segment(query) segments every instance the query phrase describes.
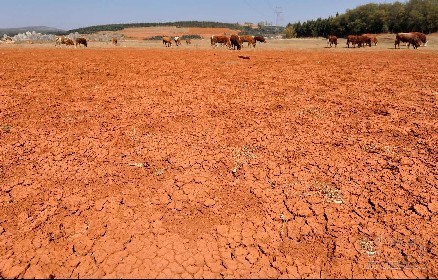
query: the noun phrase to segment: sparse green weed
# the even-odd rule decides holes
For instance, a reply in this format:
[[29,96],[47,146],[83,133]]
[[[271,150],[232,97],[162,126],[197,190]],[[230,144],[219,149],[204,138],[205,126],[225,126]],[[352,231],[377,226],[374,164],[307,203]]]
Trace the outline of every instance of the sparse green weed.
[[235,160],[236,163],[232,171],[233,174],[237,173],[238,169],[240,169],[243,165],[244,164],[248,162],[252,159],[257,158],[257,156],[254,152],[258,149],[257,148],[253,148],[245,145],[245,146],[234,151],[234,155],[233,156]]
[[11,131],[12,127],[11,125],[2,125],[1,128],[2,131],[6,133],[9,133]]

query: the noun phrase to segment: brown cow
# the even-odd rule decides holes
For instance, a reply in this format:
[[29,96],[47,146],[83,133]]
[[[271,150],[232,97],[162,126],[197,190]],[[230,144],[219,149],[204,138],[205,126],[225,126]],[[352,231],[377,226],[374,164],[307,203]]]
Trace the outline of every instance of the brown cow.
[[357,36],[357,40],[356,43],[357,43],[359,48],[361,47],[365,47],[365,45],[369,45],[367,46],[371,47],[371,38],[367,36],[359,35],[361,36]]
[[420,38],[415,34],[411,33],[397,33],[394,45],[395,45],[395,49],[397,48],[397,44],[400,49],[400,42],[404,42],[408,44],[408,49],[411,43],[412,44],[414,49],[416,49],[420,46],[421,42]]
[[234,51],[237,47],[237,50],[241,50],[241,41],[238,35],[233,34],[232,36],[231,34],[230,41],[231,43],[231,47]]
[[71,39],[67,37],[61,36],[57,36],[55,42],[55,46],[62,46],[60,45],[64,44],[67,46],[71,46],[69,45],[73,46],[75,45],[72,39]]
[[61,36],[57,36],[55,40],[55,46],[59,46],[63,44],[65,44],[67,37]]
[[167,36],[163,36],[162,39],[163,46],[164,44],[167,47],[171,47],[172,45],[172,40],[171,38]]
[[417,35],[422,43],[423,43],[423,46],[426,46],[428,41],[427,40],[426,35],[424,33],[418,32],[409,32],[416,35]]
[[358,40],[358,36],[356,35],[348,35],[347,37],[347,41],[346,43],[348,48],[350,47],[349,44],[351,43],[354,48],[355,46],[356,45]]
[[76,42],[75,44],[76,48],[79,44],[80,47],[81,44],[85,46],[86,48],[87,46],[87,40],[84,38],[76,38],[75,41]]
[[255,41],[253,36],[240,36],[241,47],[242,45],[243,47],[243,43],[246,42],[248,43],[248,48],[251,44],[255,49],[256,45],[256,41]]
[[228,36],[218,35],[213,35],[211,38],[211,46],[216,47],[218,43],[224,45],[224,43],[227,47],[231,47],[231,45],[230,38]]
[[72,39],[68,38],[66,38],[65,41],[65,45],[68,46],[70,45],[73,46],[75,45]]
[[331,48],[333,43],[334,44],[336,48],[337,44],[337,37],[333,35],[329,35],[331,36],[328,36],[327,44],[331,45],[330,46]]
[[254,36],[254,40],[257,42],[261,42],[266,43],[266,38],[265,40],[264,36]]
[[116,46],[118,43],[118,39],[116,38],[112,38],[112,44]]
[[184,41],[186,41],[186,45],[190,45],[191,43],[191,39],[189,38]]
[[59,46],[65,42],[65,37],[63,36],[57,36],[55,40],[55,47],[58,46]]
[[376,35],[374,34],[362,34],[362,36],[368,36],[366,37],[370,38],[371,42],[375,45],[373,46],[376,46],[378,41]]

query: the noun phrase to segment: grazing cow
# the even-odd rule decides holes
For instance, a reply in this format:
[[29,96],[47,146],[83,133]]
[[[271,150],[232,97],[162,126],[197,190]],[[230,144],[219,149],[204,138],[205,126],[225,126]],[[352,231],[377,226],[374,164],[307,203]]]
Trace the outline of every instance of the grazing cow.
[[328,36],[327,44],[331,45],[330,46],[331,48],[333,43],[334,44],[336,48],[337,44],[337,37],[333,35],[329,35],[331,36]]
[[181,44],[181,40],[179,36],[175,36],[174,39],[176,46],[182,45]]
[[237,47],[237,50],[241,50],[241,41],[238,35],[233,35],[235,34],[231,35],[230,39],[231,45],[231,47],[234,51]]
[[423,46],[426,46],[428,41],[427,40],[426,35],[424,33],[418,32],[409,32],[416,35],[417,35],[422,43],[423,43]]
[[362,36],[366,36],[366,37],[370,38],[371,42],[375,45],[373,46],[376,46],[378,41],[376,35],[374,34],[362,34]]
[[62,36],[63,37],[57,36],[55,39],[55,47],[58,46],[60,46],[62,43],[64,37]]
[[240,36],[241,47],[242,46],[243,48],[243,43],[246,42],[248,43],[248,48],[251,44],[255,49],[256,43],[256,41],[255,41],[253,36]]
[[112,44],[116,46],[118,43],[118,42],[117,38],[112,38]]
[[347,38],[347,42],[346,42],[348,49],[350,46],[350,42],[354,48],[357,43],[358,38],[357,37],[359,36],[355,35],[348,35]]
[[186,45],[190,45],[191,43],[191,39],[189,38],[184,41],[186,41]]
[[224,43],[227,47],[231,47],[231,45],[230,38],[227,36],[217,35],[213,35],[211,38],[211,46],[212,46],[216,47],[218,43],[224,45]]
[[65,45],[68,46],[70,45],[73,46],[75,45],[72,39],[68,38],[66,38],[65,41]]
[[62,46],[60,45],[65,44],[67,46],[71,46],[69,45],[73,46],[75,45],[72,39],[71,39],[67,37],[62,36],[58,36],[57,38],[56,36],[55,42],[55,46]]
[[171,47],[172,43],[172,39],[171,38],[167,36],[163,36],[162,39],[163,44],[167,47]]
[[255,36],[254,39],[256,42],[261,42],[266,43],[266,38],[265,40],[264,36]]
[[359,48],[363,46],[364,48],[366,44],[367,45],[370,47],[371,47],[371,38],[367,36],[366,36],[361,35],[356,37],[357,41],[356,42]]
[[348,35],[347,38],[347,43],[346,43],[348,48],[350,47],[349,44],[351,43],[353,47],[356,47],[356,44],[359,48],[366,45],[367,45],[371,47],[371,40],[369,37],[360,35],[361,36],[355,35]]
[[61,44],[65,44],[66,37],[62,36],[57,36],[55,40],[55,46],[61,46]]
[[76,38],[75,42],[76,42],[75,46],[77,47],[78,45],[80,46],[81,44],[85,46],[86,48],[87,46],[87,40],[84,38]]
[[421,42],[420,38],[415,34],[411,33],[397,33],[394,45],[395,45],[395,49],[397,48],[397,44],[400,49],[400,42],[408,43],[407,44],[409,49],[410,44],[412,44],[414,49],[416,49],[420,46]]

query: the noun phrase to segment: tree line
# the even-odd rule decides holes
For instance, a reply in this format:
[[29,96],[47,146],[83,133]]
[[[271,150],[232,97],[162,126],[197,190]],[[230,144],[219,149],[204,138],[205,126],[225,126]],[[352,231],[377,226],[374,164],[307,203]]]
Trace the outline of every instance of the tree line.
[[118,31],[122,30],[126,28],[151,27],[164,26],[176,26],[180,28],[192,27],[213,28],[225,28],[241,30],[242,26],[237,23],[226,23],[206,21],[179,21],[175,22],[149,23],[139,23],[117,24],[113,24],[99,25],[80,28],[67,31],[67,33],[73,33],[77,32],[81,34],[90,34],[95,33],[101,31]]
[[320,18],[303,22],[289,23],[284,30],[284,36],[287,38],[302,37],[326,37],[330,35],[334,35],[340,37],[345,37],[348,35],[357,35],[365,33],[389,33],[408,32],[415,31],[427,34],[435,32],[438,32],[438,0],[410,0],[405,3],[398,2],[378,4],[372,3],[363,5],[351,10],[347,10],[344,14],[337,14],[324,19]]

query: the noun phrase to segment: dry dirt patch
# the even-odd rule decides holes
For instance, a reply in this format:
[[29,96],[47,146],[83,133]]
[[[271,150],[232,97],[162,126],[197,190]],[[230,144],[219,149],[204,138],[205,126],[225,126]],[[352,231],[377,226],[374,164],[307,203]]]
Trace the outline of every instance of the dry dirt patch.
[[[438,53],[429,49],[362,51],[321,49],[309,51],[260,49],[237,52],[221,50],[143,49],[133,48],[77,49],[33,48],[1,48],[0,55],[0,277],[127,278],[183,277],[210,278],[387,277],[438,277],[437,254],[437,160],[438,156],[437,91]],[[244,60],[238,54],[251,57]]]

